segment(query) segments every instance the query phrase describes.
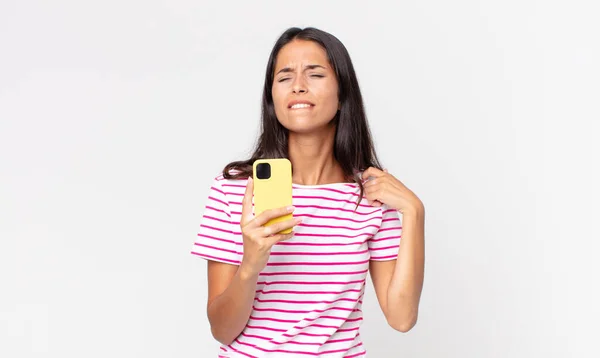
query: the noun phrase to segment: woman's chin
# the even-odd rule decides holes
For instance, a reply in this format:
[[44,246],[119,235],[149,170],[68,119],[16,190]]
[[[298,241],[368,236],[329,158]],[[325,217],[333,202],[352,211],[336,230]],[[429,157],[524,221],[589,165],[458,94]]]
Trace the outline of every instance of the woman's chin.
[[299,134],[306,134],[323,132],[323,128],[328,126],[328,123],[316,123],[310,120],[301,120],[295,119],[291,121],[287,121],[287,123],[283,124],[289,131]]

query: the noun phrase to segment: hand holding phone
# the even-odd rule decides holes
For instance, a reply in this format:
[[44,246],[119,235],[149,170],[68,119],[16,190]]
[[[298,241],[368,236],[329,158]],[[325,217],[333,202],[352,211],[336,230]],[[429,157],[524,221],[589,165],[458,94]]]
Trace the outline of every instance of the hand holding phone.
[[[278,167],[281,163],[279,162],[267,169],[260,167],[259,172],[255,169],[253,177],[257,177],[256,181],[249,177],[242,204],[242,216],[240,224],[243,238],[243,255],[241,268],[245,275],[257,275],[267,264],[272,246],[278,242],[293,237],[291,229],[301,222],[301,218],[292,218],[293,207],[291,205],[291,174],[288,182],[286,165],[282,165],[283,169],[270,170],[274,167]],[[254,192],[254,205],[256,216],[252,212],[252,200]],[[279,178],[268,182],[268,178]],[[260,180],[267,180],[266,183]]]

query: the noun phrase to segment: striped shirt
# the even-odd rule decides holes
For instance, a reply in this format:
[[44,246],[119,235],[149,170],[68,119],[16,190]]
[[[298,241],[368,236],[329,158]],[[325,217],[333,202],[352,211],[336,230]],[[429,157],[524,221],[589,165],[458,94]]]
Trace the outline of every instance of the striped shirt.
[[[385,206],[372,207],[364,197],[355,211],[355,207],[361,188],[355,183],[334,183],[319,185],[292,185],[294,217],[302,217],[302,223],[295,227],[293,237],[273,245],[267,265],[259,275],[253,307],[247,325],[231,345],[221,345],[218,357],[366,357],[366,352],[359,331],[363,318],[362,303],[370,260],[392,260],[397,258],[401,233],[401,213]],[[240,226],[241,210],[247,179],[231,180],[219,176],[214,179],[191,253],[205,259],[240,265],[243,253],[243,240]]]

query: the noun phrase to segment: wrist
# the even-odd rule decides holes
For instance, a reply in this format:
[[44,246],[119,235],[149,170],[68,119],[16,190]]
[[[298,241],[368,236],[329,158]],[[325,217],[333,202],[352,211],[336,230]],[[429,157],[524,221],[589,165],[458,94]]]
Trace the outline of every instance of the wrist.
[[413,218],[420,219],[424,217],[425,211],[424,206],[421,204],[417,205],[416,205],[410,209],[407,209],[400,211],[404,218]]
[[238,270],[238,274],[241,281],[246,282],[254,282],[258,281],[259,273],[252,270],[248,265],[243,262],[242,262]]

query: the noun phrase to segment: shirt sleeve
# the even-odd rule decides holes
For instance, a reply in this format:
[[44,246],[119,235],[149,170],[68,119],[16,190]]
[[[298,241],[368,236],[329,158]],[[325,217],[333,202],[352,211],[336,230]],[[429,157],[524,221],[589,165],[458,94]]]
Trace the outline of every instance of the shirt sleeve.
[[396,259],[398,254],[402,230],[402,214],[396,210],[392,209],[385,205],[382,205],[382,221],[380,227],[374,236],[367,241],[370,254],[370,259],[376,261],[383,261]]
[[222,185],[224,179],[215,178],[211,186],[194,244],[191,253],[205,259],[237,265],[241,264],[243,249],[243,241],[241,235],[241,230],[239,224],[232,221],[232,216],[227,196]]

